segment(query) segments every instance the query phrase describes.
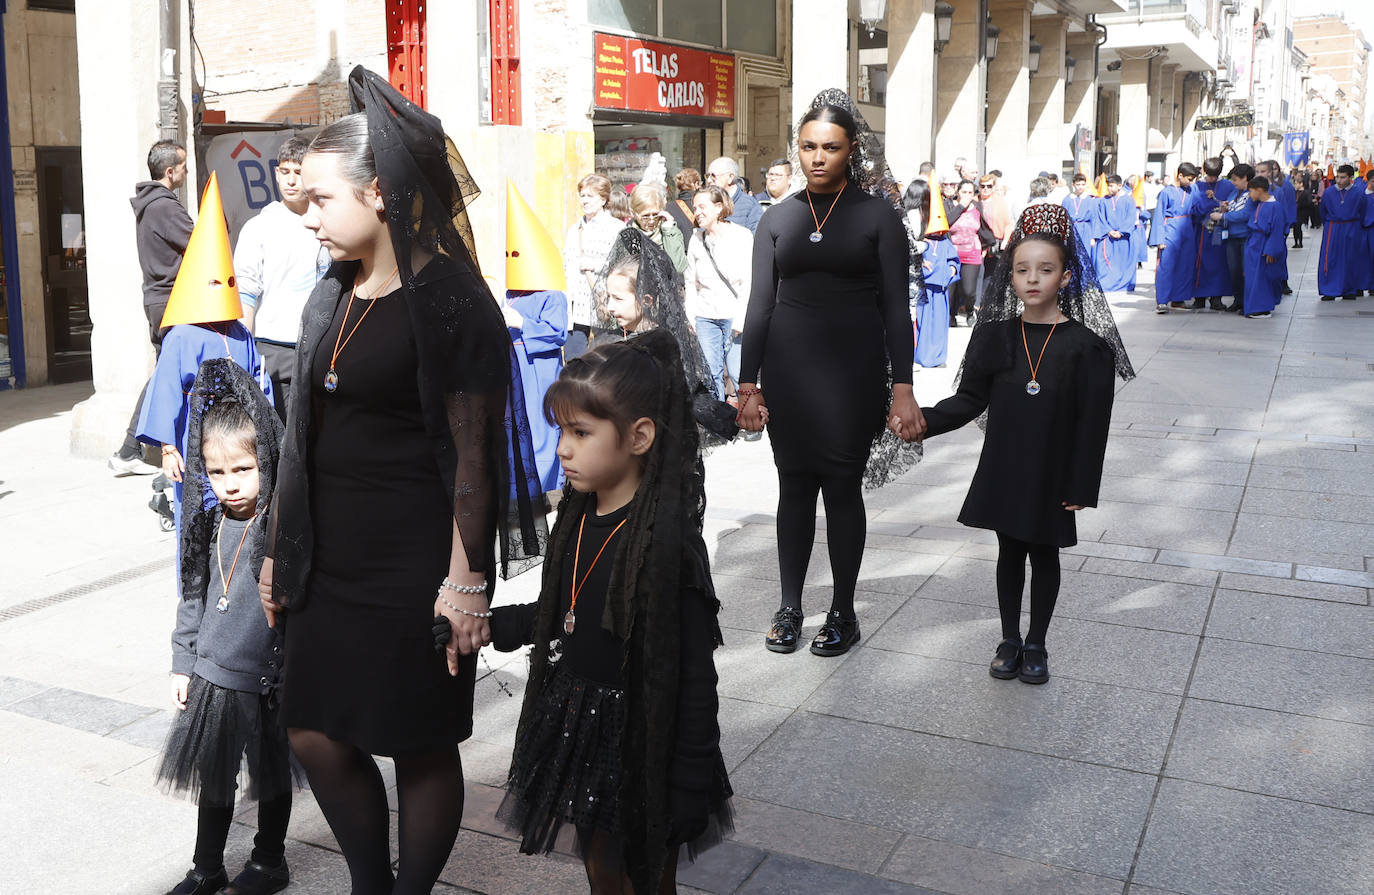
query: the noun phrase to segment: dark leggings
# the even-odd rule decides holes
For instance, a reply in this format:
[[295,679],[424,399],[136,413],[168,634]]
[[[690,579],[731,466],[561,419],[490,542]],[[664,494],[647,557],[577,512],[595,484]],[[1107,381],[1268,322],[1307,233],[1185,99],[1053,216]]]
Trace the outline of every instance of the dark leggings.
[[1301,219],[1292,225],[1291,231],[1294,239],[1294,247],[1303,247],[1303,223]]
[[1025,565],[1028,556],[1031,564],[1031,592],[1030,625],[1024,641],[1028,644],[1044,645],[1047,631],[1054,609],[1060,585],[1059,550],[1054,546],[1024,542],[998,532],[999,551],[996,570],[996,579],[999,608],[1004,639],[1019,639],[1022,600],[1025,582]]
[[962,264],[960,275],[954,290],[954,300],[950,306],[951,322],[957,311],[967,314],[973,314],[977,301],[979,276],[982,270],[982,265],[974,264]]
[[458,749],[394,757],[397,787],[399,855],[398,876],[392,877],[389,836],[389,810],[385,785],[374,758],[351,744],[336,741],[316,730],[289,729],[291,745],[307,773],[311,788],[349,866],[352,895],[420,895],[431,891],[451,853],[460,825],[465,798]]
[[[624,839],[597,830],[583,838],[579,828],[579,843],[585,842],[584,866],[588,879],[590,895],[637,895],[628,877],[624,861]],[[655,891],[642,895],[676,895],[677,848],[670,848],[659,886]]]
[[866,537],[866,515],[863,501],[860,476],[824,478],[811,473],[780,472],[777,534],[782,600],[782,607],[800,609],[802,605],[802,592],[815,536],[817,501],[818,494],[823,497],[827,521],[827,541],[834,585],[831,609],[847,620],[855,618],[854,595]]
[[[200,873],[212,875],[224,866],[224,853],[228,834],[233,818],[234,806],[214,806],[200,805],[198,812],[197,832],[193,867]],[[292,797],[289,792],[275,798],[260,802],[258,806],[258,831],[255,837],[251,860],[264,865],[274,867],[280,865],[284,857],[285,840],[291,811]]]

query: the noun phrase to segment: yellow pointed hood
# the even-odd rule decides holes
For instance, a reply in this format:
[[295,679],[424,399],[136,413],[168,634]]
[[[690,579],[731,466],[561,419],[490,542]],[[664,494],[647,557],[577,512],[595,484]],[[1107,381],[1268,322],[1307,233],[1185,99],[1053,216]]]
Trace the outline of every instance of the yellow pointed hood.
[[236,283],[228,232],[216,175],[212,172],[201,202],[199,215],[190,238],[161,323],[164,328],[180,324],[210,323],[236,320],[243,316],[242,305]]
[[567,288],[561,255],[551,238],[533,211],[523,199],[513,183],[507,180],[506,258],[506,289],[517,291],[561,291]]

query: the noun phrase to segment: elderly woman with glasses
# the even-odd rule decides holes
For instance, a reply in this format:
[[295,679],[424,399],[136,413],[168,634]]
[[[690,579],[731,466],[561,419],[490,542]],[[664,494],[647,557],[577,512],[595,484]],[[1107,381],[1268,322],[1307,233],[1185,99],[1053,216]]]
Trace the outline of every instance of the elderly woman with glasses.
[[686,268],[686,238],[672,216],[665,212],[666,202],[666,192],[663,186],[653,183],[642,183],[630,194],[631,224],[666,252],[676,271],[680,273]]

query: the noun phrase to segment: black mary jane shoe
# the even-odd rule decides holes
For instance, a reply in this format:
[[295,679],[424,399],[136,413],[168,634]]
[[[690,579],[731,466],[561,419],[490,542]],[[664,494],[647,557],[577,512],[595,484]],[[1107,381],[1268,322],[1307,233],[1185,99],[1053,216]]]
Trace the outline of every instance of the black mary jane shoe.
[[1047,651],[1044,645],[1034,644],[1023,645],[1021,665],[1018,676],[1021,681],[1030,684],[1044,684],[1049,680],[1050,676],[1048,665]]
[[1020,637],[1004,639],[998,646],[994,658],[989,667],[989,672],[992,677],[1004,680],[1016,678],[1021,668],[1023,644]]
[[193,869],[189,871],[181,882],[167,893],[167,895],[214,895],[228,883],[227,871],[222,867],[212,874],[204,874]]
[[799,609],[785,607],[774,614],[770,629],[765,638],[765,646],[770,651],[781,653],[792,653],[798,648],[804,613]]
[[810,652],[816,656],[829,657],[843,655],[859,642],[860,632],[857,619],[845,619],[833,610],[827,613],[825,621],[810,645]]
[[251,860],[245,863],[243,870],[237,875],[231,883],[220,891],[219,895],[271,895],[284,889],[289,885],[291,875],[284,859],[276,866],[270,866]]

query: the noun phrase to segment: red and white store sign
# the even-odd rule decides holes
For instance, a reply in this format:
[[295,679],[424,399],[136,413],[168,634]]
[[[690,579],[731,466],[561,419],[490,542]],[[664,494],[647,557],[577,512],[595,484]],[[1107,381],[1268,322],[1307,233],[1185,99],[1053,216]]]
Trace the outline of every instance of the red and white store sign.
[[623,36],[595,33],[595,105],[599,108],[733,119],[735,110],[735,58],[733,54],[701,50]]

